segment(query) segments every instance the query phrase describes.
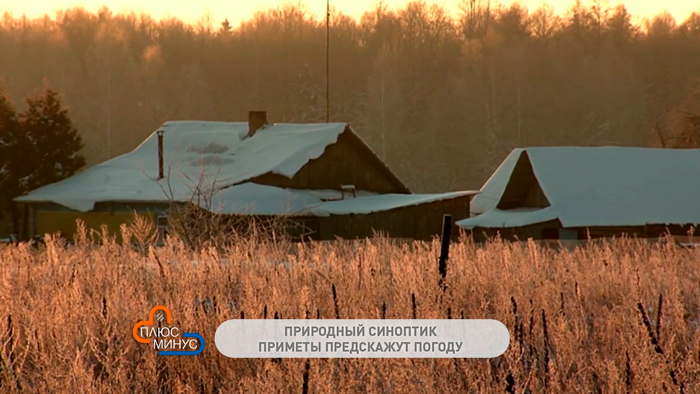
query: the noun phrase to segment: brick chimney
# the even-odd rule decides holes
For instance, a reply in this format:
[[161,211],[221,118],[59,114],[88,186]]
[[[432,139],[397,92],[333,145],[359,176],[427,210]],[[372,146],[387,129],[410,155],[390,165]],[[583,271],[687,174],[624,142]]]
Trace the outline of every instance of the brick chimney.
[[252,137],[261,127],[268,124],[267,122],[266,111],[249,111],[248,122],[249,126],[248,137]]

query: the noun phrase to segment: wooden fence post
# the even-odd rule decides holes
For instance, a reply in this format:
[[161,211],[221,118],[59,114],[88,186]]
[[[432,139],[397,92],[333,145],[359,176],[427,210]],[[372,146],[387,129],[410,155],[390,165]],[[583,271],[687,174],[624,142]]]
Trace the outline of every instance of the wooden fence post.
[[438,268],[441,277],[440,282],[444,289],[444,282],[446,278],[447,268],[447,261],[449,257],[449,252],[451,233],[452,215],[446,213],[443,217],[443,225],[441,239],[441,251],[439,259],[439,264]]

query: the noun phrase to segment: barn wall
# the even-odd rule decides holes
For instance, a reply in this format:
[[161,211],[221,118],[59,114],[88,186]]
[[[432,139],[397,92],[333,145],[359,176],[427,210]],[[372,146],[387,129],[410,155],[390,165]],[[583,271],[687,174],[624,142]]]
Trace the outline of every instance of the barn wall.
[[337,237],[349,239],[372,237],[375,232],[381,232],[392,238],[406,238],[422,240],[429,240],[434,236],[440,236],[442,229],[443,214],[451,214],[453,218],[452,234],[456,238],[460,234],[454,222],[459,218],[468,217],[470,196],[458,198],[380,212],[363,215],[342,215],[319,218],[319,234],[318,239],[331,240]]
[[605,237],[620,236],[624,234],[631,237],[648,238],[657,238],[669,234],[675,236],[687,236],[691,228],[691,225],[646,225],[648,226],[625,227],[600,227],[578,228],[579,239],[587,239],[590,233],[590,238],[600,238]]
[[[656,238],[664,236],[669,233],[674,236],[687,236],[691,228],[691,225],[650,225],[648,226],[633,226],[573,228],[577,233],[579,240],[594,239],[610,237],[618,237],[623,236],[643,238]],[[559,221],[553,221],[515,228],[492,229],[490,228],[477,228],[471,231],[475,240],[481,242],[500,233],[502,238],[508,240],[526,240],[530,238],[537,240],[543,239],[543,230],[549,229],[553,230],[557,230],[562,228]]]
[[542,239],[543,230],[548,229],[558,230],[561,226],[558,220],[548,221],[548,222],[533,224],[533,225],[514,228],[479,228],[479,227],[467,232],[472,234],[475,241],[482,242],[499,234],[502,239],[512,241],[532,239]]
[[326,189],[339,190],[341,185],[355,185],[356,189],[381,193],[405,193],[381,168],[379,164],[369,156],[369,153],[363,149],[349,131],[346,131],[339,136],[337,143],[328,146],[321,157],[311,160],[291,179],[281,175],[269,173],[252,179],[252,182],[274,186],[298,189]]

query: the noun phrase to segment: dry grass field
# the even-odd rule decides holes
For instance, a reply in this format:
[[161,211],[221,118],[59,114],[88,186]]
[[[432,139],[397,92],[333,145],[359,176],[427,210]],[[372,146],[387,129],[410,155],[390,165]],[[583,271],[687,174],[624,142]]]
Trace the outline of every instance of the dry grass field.
[[[532,243],[512,244],[497,242],[478,247],[466,240],[452,245],[445,292],[438,285],[439,243],[399,243],[377,238],[367,241],[299,244],[240,241],[224,251],[212,248],[193,253],[175,240],[145,253],[109,241],[99,246],[83,240],[70,247],[49,239],[46,247],[0,246],[0,392],[157,393],[271,392],[348,393],[497,393],[700,393],[700,310],[700,250],[681,249],[671,244],[619,240],[569,251],[545,249]],[[217,326],[229,318],[337,318],[491,318],[501,320],[511,331],[511,346],[501,358],[487,360],[453,359],[380,359],[246,360],[229,359],[218,353],[213,340]],[[171,308],[174,324],[203,335],[207,343],[204,353],[194,357],[162,357],[132,338],[132,327],[159,303]]]

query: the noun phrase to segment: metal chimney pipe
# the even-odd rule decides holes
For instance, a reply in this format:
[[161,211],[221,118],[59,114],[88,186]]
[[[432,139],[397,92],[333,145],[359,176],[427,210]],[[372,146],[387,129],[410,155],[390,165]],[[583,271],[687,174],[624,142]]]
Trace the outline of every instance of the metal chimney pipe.
[[158,180],[159,180],[164,178],[164,174],[163,151],[163,136],[164,132],[161,128],[157,133],[158,141]]

